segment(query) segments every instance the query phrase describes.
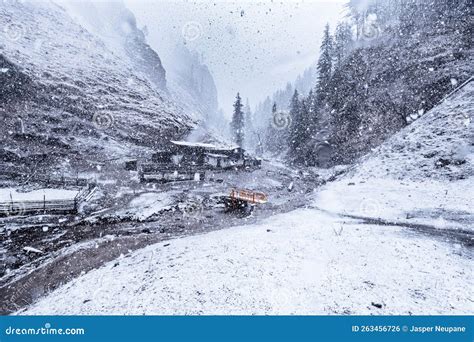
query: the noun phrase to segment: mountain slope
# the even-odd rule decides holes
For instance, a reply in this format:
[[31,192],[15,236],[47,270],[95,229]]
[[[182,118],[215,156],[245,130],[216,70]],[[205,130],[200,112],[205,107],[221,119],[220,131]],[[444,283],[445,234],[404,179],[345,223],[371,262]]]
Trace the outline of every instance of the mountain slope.
[[[330,212],[407,225],[422,224],[419,228],[440,233],[444,230],[458,232],[474,231],[474,214],[472,208],[472,195],[474,191],[474,127],[473,123],[474,107],[472,99],[474,95],[474,83],[471,82],[409,126],[403,129],[359,161],[347,175],[339,181],[328,184],[318,195],[317,206]],[[471,235],[465,242],[472,245],[474,241]]]
[[0,111],[2,115],[0,133],[2,141],[1,154],[6,162],[22,165],[24,172],[39,168],[43,170],[60,165],[62,172],[67,173],[70,168],[88,167],[90,161],[97,162],[129,155],[134,156],[152,148],[159,148],[172,137],[181,136],[191,129],[192,120],[177,106],[165,98],[164,93],[144,75],[136,71],[136,66],[110,50],[104,42],[73,21],[63,8],[52,3],[15,3],[2,3],[0,10],[0,33],[2,37],[0,43]]
[[146,42],[145,33],[137,27],[137,22],[134,15],[121,1],[107,2],[91,2],[59,1],[58,6],[64,8],[69,15],[78,23],[88,31],[97,36],[105,43],[107,48],[123,58],[127,59],[136,72],[147,78],[153,84],[161,90],[166,90],[166,72],[158,55]]
[[179,43],[172,49],[173,63],[170,62],[168,68],[168,88],[173,98],[198,120],[207,124],[214,125],[215,123],[223,120],[222,116],[218,112],[218,108],[217,89],[212,75],[207,67],[196,52],[190,51],[187,46],[182,43]]
[[[396,0],[388,2],[375,0],[360,2],[349,2],[350,19],[357,31],[355,43],[355,48],[335,66],[329,81],[322,93],[323,98],[320,115],[330,118],[331,130],[328,139],[333,145],[333,163],[352,163],[359,157],[365,154],[405,126],[426,113],[450,92],[472,76],[474,63],[471,33],[472,12],[469,1],[442,1],[430,2],[414,0],[409,2]],[[307,149],[310,155],[315,145],[308,141]]]

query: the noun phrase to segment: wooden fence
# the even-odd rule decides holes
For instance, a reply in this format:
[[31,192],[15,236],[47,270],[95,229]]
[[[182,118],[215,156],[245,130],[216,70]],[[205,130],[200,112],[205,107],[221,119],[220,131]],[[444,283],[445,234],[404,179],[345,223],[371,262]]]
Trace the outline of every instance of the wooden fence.
[[20,201],[14,201],[12,198],[10,201],[0,202],[0,215],[5,216],[20,216],[32,214],[45,214],[76,213],[80,203],[84,201],[88,201],[92,196],[96,189],[95,185],[90,185],[80,190],[73,199],[61,200],[48,200],[45,195],[42,200],[28,201],[30,200]]

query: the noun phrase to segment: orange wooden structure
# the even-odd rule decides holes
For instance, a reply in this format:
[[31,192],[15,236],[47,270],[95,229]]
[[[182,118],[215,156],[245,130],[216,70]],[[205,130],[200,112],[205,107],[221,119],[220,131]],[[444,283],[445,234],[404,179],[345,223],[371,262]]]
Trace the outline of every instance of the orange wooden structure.
[[247,190],[232,189],[230,194],[230,198],[236,200],[240,200],[251,203],[252,204],[263,204],[268,202],[268,196],[264,193]]

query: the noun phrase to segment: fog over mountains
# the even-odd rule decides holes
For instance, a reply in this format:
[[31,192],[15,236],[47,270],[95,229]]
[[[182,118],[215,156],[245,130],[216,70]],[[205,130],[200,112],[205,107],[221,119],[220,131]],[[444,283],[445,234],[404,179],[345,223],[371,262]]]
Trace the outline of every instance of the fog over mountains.
[[185,49],[180,49],[181,58],[170,74],[165,70],[158,54],[147,44],[145,32],[138,28],[134,15],[121,2],[103,3],[62,2],[4,2],[0,7],[0,25],[6,29],[1,31],[0,53],[1,83],[2,140],[1,155],[18,167],[29,169],[42,165],[47,168],[60,168],[63,173],[75,168],[71,164],[86,168],[105,159],[142,155],[151,149],[161,148],[172,138],[186,137],[188,133],[208,116],[217,114],[217,94],[212,76],[196,55]]

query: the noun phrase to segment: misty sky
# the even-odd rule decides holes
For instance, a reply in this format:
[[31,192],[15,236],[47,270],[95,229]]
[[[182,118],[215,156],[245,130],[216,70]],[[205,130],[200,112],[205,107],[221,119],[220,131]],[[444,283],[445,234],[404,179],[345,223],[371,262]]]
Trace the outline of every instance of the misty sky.
[[292,81],[317,59],[322,32],[327,21],[333,27],[344,14],[344,0],[320,1],[252,1],[171,1],[147,1],[125,0],[126,6],[135,13],[140,28],[146,25],[149,33],[147,37],[150,44],[159,54],[166,69],[170,69],[173,58],[171,51],[176,43],[186,43],[189,48],[200,53],[213,74],[219,94],[219,106],[230,116],[235,95],[239,91],[244,99],[249,97],[252,107],[279,88],[284,87],[287,81]]

